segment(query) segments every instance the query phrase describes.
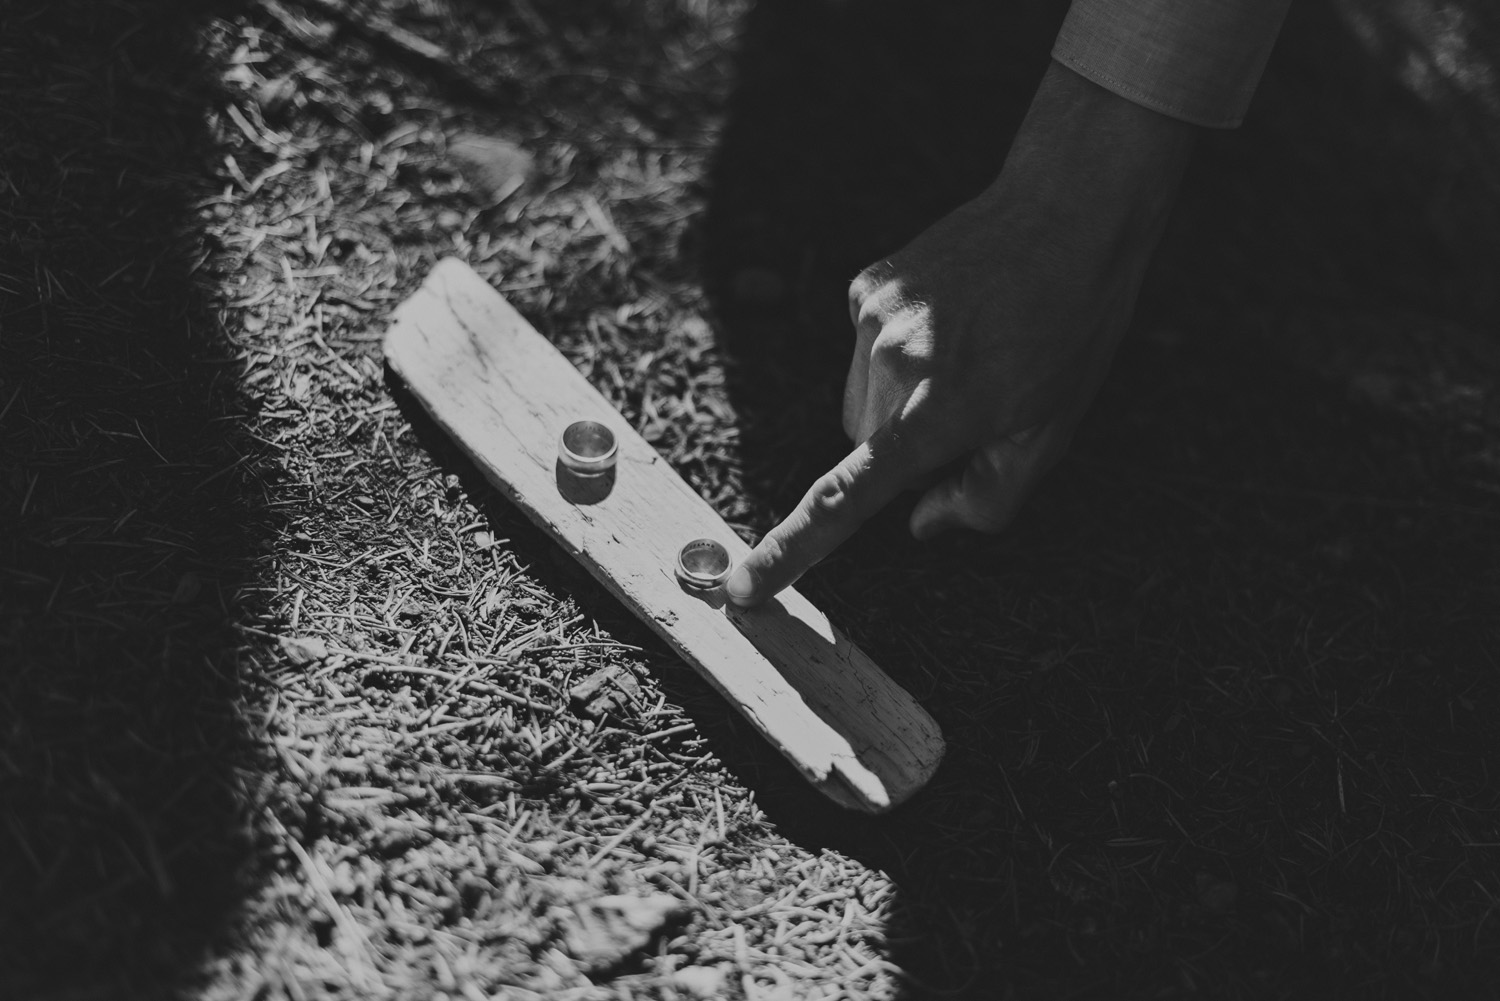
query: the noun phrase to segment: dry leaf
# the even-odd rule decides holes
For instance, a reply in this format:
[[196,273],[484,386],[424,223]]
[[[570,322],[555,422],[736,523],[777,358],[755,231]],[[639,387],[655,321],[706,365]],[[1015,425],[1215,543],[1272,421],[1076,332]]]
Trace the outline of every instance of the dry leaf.
[[626,708],[634,702],[640,691],[639,680],[629,671],[617,666],[608,666],[595,672],[569,690],[569,694],[578,712],[585,717],[594,718]]
[[519,146],[506,140],[476,134],[464,133],[457,136],[448,144],[448,155],[454,165],[474,190],[489,204],[497,204],[521,188],[531,176],[535,162],[532,154]]

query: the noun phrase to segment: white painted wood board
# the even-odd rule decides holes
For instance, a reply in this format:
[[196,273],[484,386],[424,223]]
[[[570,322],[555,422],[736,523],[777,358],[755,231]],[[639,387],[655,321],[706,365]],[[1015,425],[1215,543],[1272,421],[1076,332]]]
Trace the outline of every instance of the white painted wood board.
[[[721,592],[690,592],[674,576],[674,557],[683,543],[702,536],[723,542],[737,563],[750,549],[556,349],[479,276],[457,259],[439,262],[418,291],[398,308],[384,344],[387,361],[418,401],[500,489],[697,670],[819,789],[843,806],[878,813],[905,800],[929,779],[943,755],[944,741],[932,717],[800,593],[791,588],[760,609],[743,610],[726,603]],[[598,420],[613,429],[620,447],[613,484],[603,498],[585,497],[559,481],[558,440],[563,429],[575,420]]]

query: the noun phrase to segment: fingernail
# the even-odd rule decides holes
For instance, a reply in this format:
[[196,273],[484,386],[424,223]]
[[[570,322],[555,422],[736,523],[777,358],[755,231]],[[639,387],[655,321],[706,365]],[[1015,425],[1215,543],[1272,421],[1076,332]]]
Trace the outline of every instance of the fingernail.
[[738,604],[742,604],[752,596],[754,588],[753,580],[748,570],[742,565],[735,569],[725,586],[727,593]]

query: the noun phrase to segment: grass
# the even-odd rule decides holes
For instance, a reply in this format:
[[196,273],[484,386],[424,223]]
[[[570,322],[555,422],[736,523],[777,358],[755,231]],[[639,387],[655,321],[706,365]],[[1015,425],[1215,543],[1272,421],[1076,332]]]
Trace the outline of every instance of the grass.
[[[5,170],[0,199],[0,582],[0,994],[21,998],[1124,997],[1478,996],[1495,980],[1500,826],[1494,782],[1500,465],[1493,245],[1500,177],[1482,73],[1421,74],[1422,25],[1356,37],[1323,5],[1299,7],[1245,129],[1204,140],[1129,342],[1074,449],[1008,535],[916,546],[893,510],[808,578],[808,591],[940,719],[950,758],[927,791],[888,818],[853,818],[817,797],[699,680],[490,489],[385,376],[378,345],[388,314],[441,255],[462,256],[506,294],[738,528],[764,531],[837,452],[844,282],[992,173],[1040,68],[1057,10],[1030,6],[1011,20],[963,7],[917,19],[898,4],[488,3],[476,0],[168,2],[14,4],[0,15]],[[477,135],[529,153],[528,183],[496,204],[462,160]],[[665,918],[641,947],[619,906]],[[1492,16],[1464,7],[1470,39],[1490,37]]]

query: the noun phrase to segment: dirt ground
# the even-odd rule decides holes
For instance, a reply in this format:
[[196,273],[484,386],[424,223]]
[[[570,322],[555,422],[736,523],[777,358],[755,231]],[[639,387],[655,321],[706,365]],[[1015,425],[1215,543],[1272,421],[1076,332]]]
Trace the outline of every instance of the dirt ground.
[[442,256],[459,256],[494,283],[747,538],[765,530],[838,455],[847,280],[993,177],[1043,66],[1062,6],[697,0],[22,0],[0,7],[0,997],[21,999],[1411,997],[1487,997],[1500,969],[1500,801],[1494,708],[1500,705],[1500,255],[1500,18],[1479,2],[1297,3],[1246,125],[1203,138],[1125,348],[1069,455],[1007,534],[913,543],[898,504],[804,581],[809,594],[933,713],[950,745],[930,788],[886,817],[851,816],[817,795],[723,701],[491,489],[406,397],[379,355],[389,313]]

